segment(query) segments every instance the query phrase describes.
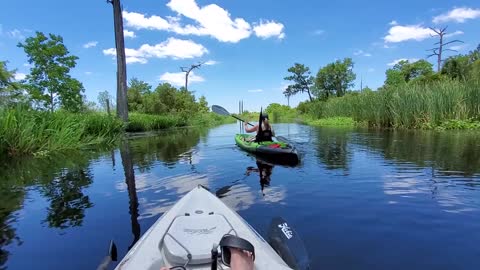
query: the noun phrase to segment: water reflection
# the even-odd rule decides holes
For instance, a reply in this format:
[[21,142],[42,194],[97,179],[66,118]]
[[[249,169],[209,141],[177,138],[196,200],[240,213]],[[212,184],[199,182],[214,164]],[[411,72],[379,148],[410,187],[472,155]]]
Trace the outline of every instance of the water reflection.
[[21,244],[20,239],[16,235],[16,231],[12,225],[12,224],[16,222],[17,218],[14,212],[20,209],[22,203],[25,195],[25,192],[21,189],[16,188],[12,186],[7,182],[1,182],[7,179],[0,179],[0,248],[0,269],[2,270],[6,269],[5,265],[9,256],[9,252],[5,248],[9,245],[15,241],[17,244]]
[[87,166],[83,168],[75,168],[63,170],[59,172],[58,176],[48,182],[43,184],[40,188],[41,192],[47,199],[50,203],[47,213],[46,221],[50,227],[53,227],[63,229],[74,226],[81,226],[85,215],[85,210],[93,206],[88,196],[83,193],[84,189],[88,187],[93,181],[93,178]]
[[[200,184],[209,188],[228,206],[246,216],[253,226],[261,224],[266,215],[277,213],[289,215],[298,221],[309,220],[308,225],[301,225],[299,229],[316,236],[307,239],[317,261],[318,269],[327,265],[338,268],[338,254],[353,261],[360,256],[358,269],[366,269],[381,256],[381,268],[389,268],[401,252],[413,260],[406,262],[396,262],[395,267],[412,268],[424,259],[423,255],[410,250],[411,244],[421,236],[420,249],[442,254],[433,260],[454,269],[475,269],[475,263],[452,258],[464,255],[472,259],[479,239],[480,175],[480,134],[445,132],[418,132],[321,129],[293,124],[288,139],[297,143],[299,151],[304,154],[300,167],[286,167],[248,156],[234,145],[232,137],[236,130],[228,126],[210,131],[199,129],[186,129],[174,130],[146,137],[132,138],[122,142],[114,152],[93,150],[49,159],[25,160],[16,164],[0,162],[0,269],[27,269],[24,259],[33,255],[46,257],[37,261],[36,269],[56,269],[68,267],[75,269],[89,269],[98,263],[98,255],[104,251],[105,243],[113,236],[125,247],[133,245],[151,224],[185,194]],[[68,254],[78,253],[85,259],[72,265]],[[389,252],[382,248],[386,238],[396,249]],[[378,252],[361,253],[369,243],[374,243],[369,248]],[[287,124],[275,130],[288,132]],[[108,238],[97,244],[95,240],[103,236]],[[43,246],[46,238],[50,247]],[[78,245],[90,247],[79,250]]]
[[377,131],[365,133],[356,134],[354,139],[352,139],[352,143],[358,144],[370,150],[381,154],[387,159],[402,163],[405,162],[410,162],[422,167],[431,167],[431,177],[454,176],[472,176],[477,173],[480,173],[480,133],[464,131],[463,132],[451,131],[438,132],[420,131]]
[[168,131],[158,133],[153,136],[142,137],[134,140],[130,140],[130,144],[132,149],[132,158],[134,163],[141,172],[148,171],[153,168],[155,163],[160,162],[166,166],[171,168],[175,167],[177,161],[182,160],[192,163],[192,148],[200,142],[200,139],[208,134],[208,129],[192,128],[181,129]]
[[46,217],[42,220],[50,227],[65,229],[72,226],[81,226],[85,217],[85,210],[93,206],[89,197],[84,194],[85,189],[89,187],[94,180],[89,165],[92,160],[98,158],[102,152],[100,151],[95,153],[91,152],[75,153],[68,155],[57,155],[50,158],[34,159],[1,160],[0,165],[0,269],[5,269],[9,254],[7,247],[14,244],[19,245],[23,242],[20,237],[16,235],[15,225],[18,220],[18,210],[22,209],[28,192],[30,188],[37,190],[45,197],[49,205],[45,211]]
[[322,129],[317,129],[316,154],[320,162],[324,165],[326,169],[330,170],[334,170],[339,169],[343,170],[345,175],[348,175],[350,155],[348,145],[350,137],[351,131],[344,129],[339,129],[326,128]]
[[128,140],[123,140],[120,145],[120,151],[122,163],[124,169],[125,181],[127,187],[129,200],[129,212],[131,220],[131,225],[132,233],[134,237],[132,242],[128,248],[129,251],[139,239],[141,234],[141,229],[138,220],[139,213],[138,210],[139,205],[138,201],[136,185],[135,180],[135,176],[130,146]]
[[271,177],[274,166],[274,165],[268,163],[257,159],[256,162],[257,167],[256,168],[251,166],[247,167],[246,174],[248,176],[253,172],[259,173],[258,174],[260,178],[260,185],[263,196],[265,196],[264,189],[265,187],[269,187],[270,185]]

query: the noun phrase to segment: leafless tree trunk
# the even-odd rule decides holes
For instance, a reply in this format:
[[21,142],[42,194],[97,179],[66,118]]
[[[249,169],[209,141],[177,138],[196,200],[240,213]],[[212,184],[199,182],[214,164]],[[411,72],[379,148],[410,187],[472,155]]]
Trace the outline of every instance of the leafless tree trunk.
[[127,88],[126,60],[124,39],[123,26],[122,10],[120,0],[106,0],[113,5],[114,21],[115,38],[117,61],[117,116],[125,122],[129,121],[128,120]]
[[185,73],[186,73],[185,80],[185,88],[188,92],[188,79],[189,75],[192,70],[200,68],[203,63],[198,63],[200,64],[194,64],[189,67],[180,67],[181,71]]
[[108,97],[106,100],[106,106],[107,112],[109,116],[111,115],[110,108],[110,101]]
[[442,56],[444,51],[449,51],[458,52],[455,50],[443,48],[447,45],[458,42],[463,43],[463,41],[459,40],[455,40],[444,43],[444,38],[446,35],[446,31],[448,27],[447,25],[446,27],[445,27],[441,29],[437,29],[430,27],[431,30],[437,34],[433,35],[430,36],[434,37],[438,35],[439,41],[433,45],[438,45],[438,47],[433,48],[426,51],[432,51],[432,54],[428,55],[427,58],[429,58],[433,56],[437,56],[437,72],[441,71],[442,62],[443,60]]
[[50,91],[50,103],[51,101],[50,107],[50,111],[53,112],[54,110],[54,102],[53,91]]

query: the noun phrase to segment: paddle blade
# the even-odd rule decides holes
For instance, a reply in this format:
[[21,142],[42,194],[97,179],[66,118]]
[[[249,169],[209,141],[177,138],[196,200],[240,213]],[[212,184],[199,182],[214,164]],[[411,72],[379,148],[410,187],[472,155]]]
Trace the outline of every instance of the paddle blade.
[[212,109],[213,112],[221,115],[230,116],[230,113],[224,108],[218,105],[214,105],[213,104]]
[[109,245],[108,254],[108,255],[104,257],[104,258],[100,264],[97,268],[97,270],[107,270],[109,265],[112,261],[117,261],[117,248],[112,239]]
[[109,250],[108,253],[112,261],[117,261],[118,257],[117,248],[114,242],[113,241],[112,239],[109,246]]
[[287,221],[280,217],[277,217],[272,219],[268,235],[268,242],[284,261],[292,268],[296,270],[306,270],[310,269],[309,258],[306,249],[302,240],[298,234],[291,226]]

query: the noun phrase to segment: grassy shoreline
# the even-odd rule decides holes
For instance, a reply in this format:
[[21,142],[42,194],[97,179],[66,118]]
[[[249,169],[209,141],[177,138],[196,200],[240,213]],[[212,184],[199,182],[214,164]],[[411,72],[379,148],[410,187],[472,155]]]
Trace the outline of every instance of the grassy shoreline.
[[[349,118],[358,123],[365,124],[370,127],[393,129],[479,129],[480,117],[480,80],[463,82],[455,81],[443,81],[423,85],[419,84],[407,85],[373,91],[369,90],[349,93],[342,97],[331,98],[326,101],[317,100],[312,102],[301,103],[297,108],[307,123],[339,122],[337,121],[328,121],[319,119],[341,118]],[[343,125],[346,120],[338,121]]]
[[[306,117],[301,120],[300,123],[312,126],[325,127],[340,127],[342,128],[347,127],[351,128],[356,127],[368,128],[369,126],[367,122],[363,122],[357,121],[350,117],[331,117],[316,119]],[[439,131],[446,130],[480,130],[480,121],[468,120],[447,120],[442,122],[438,125],[429,125],[427,124],[419,128],[411,129],[413,128],[388,128],[376,127],[382,129],[401,129],[424,130],[435,130]]]
[[152,115],[136,113],[132,113],[129,122],[125,125],[118,119],[105,113],[91,112],[79,114],[57,111],[52,113],[32,110],[19,107],[0,111],[0,157],[41,156],[47,156],[51,154],[74,150],[78,150],[97,145],[112,145],[126,132],[141,132],[188,126],[213,126],[235,122],[233,118],[225,117],[209,113],[203,113],[190,117],[186,115]]

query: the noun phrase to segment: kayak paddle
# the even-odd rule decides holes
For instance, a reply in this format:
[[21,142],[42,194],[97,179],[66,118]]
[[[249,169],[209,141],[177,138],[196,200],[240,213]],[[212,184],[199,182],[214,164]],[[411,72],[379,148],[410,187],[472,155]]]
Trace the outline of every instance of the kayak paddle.
[[112,239],[110,242],[107,256],[103,259],[101,263],[97,268],[97,270],[104,270],[108,269],[109,264],[113,261],[117,261],[117,248]]
[[255,126],[254,125],[240,118],[233,114],[231,114],[224,108],[218,105],[213,105],[212,107],[212,111],[217,114],[227,116],[231,116],[236,119],[242,122],[246,122],[248,125],[253,126]]
[[287,221],[281,217],[276,217],[272,219],[272,220],[268,234],[268,242],[286,263],[292,268],[298,270],[306,270],[310,269],[310,260],[307,252],[303,242],[299,235]]

